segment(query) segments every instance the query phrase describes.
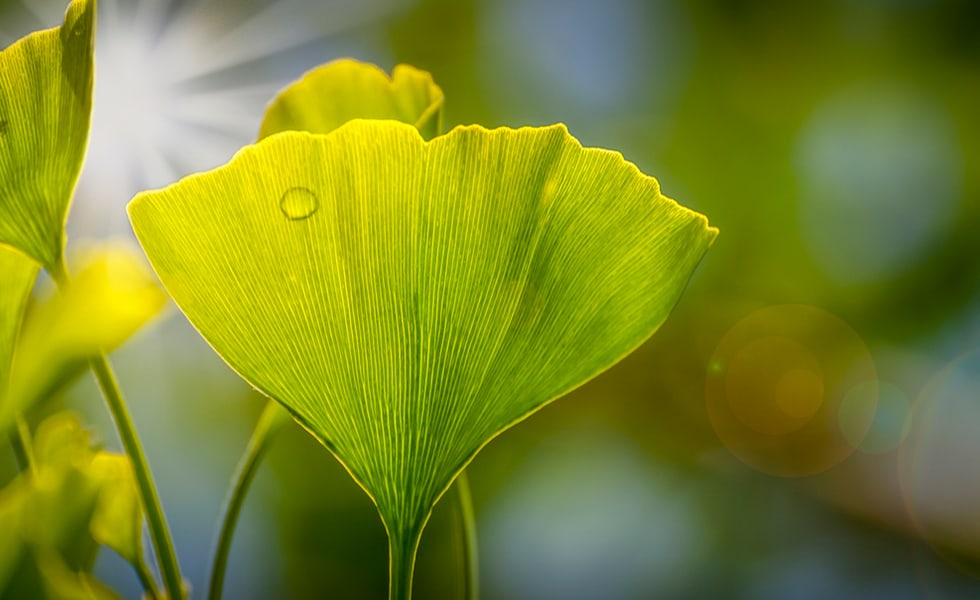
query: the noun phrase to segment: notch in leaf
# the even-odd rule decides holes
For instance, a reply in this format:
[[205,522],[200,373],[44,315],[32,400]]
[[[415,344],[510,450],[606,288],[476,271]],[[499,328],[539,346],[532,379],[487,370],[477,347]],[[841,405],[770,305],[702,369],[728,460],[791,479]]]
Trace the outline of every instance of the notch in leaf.
[[392,121],[353,120],[327,136],[288,131],[241,150],[228,165],[136,197],[128,207],[134,229],[161,280],[190,321],[234,370],[285,407],[344,464],[377,505],[391,542],[391,598],[409,598],[415,549],[434,504],[483,445],[502,431],[611,366],[647,339],[662,324],[717,232],[702,216],[661,195],[657,183],[615,152],[584,148],[562,127],[487,130],[478,126],[460,127],[427,143],[412,126]]
[[56,277],[63,272],[64,226],[70,202],[83,160],[88,135],[92,102],[93,50],[96,4],[95,0],[75,0],[68,6],[63,26],[28,35],[0,52],[0,242],[16,247],[37,261]]

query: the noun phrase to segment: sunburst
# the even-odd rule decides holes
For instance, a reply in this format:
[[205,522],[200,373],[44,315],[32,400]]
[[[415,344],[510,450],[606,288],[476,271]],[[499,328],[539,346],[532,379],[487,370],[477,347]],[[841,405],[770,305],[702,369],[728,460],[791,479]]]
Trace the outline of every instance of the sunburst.
[[[318,63],[343,54],[344,46],[330,41],[340,34],[367,28],[407,4],[411,0],[273,0],[229,3],[216,0],[100,0],[96,46],[96,72],[94,109],[88,151],[69,225],[70,236],[101,237],[129,231],[123,206],[137,191],[162,186],[190,173],[211,168],[227,161],[238,148],[254,140],[264,107],[278,89]],[[52,26],[60,22],[67,0],[18,0],[0,22],[0,45],[12,42],[16,32]]]

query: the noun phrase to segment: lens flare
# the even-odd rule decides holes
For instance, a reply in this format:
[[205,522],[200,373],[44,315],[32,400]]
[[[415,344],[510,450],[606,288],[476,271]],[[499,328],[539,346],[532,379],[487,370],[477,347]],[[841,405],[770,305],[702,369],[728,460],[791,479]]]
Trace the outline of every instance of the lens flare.
[[[95,49],[96,66],[93,111],[88,150],[69,224],[69,237],[102,237],[130,233],[123,205],[142,189],[162,187],[188,174],[222,165],[242,146],[254,142],[265,106],[280,88],[317,64],[350,53],[329,40],[351,30],[375,26],[410,0],[266,0],[246,3],[211,0],[100,0]],[[59,23],[68,0],[19,0],[3,14],[0,44],[14,40],[6,25],[11,22],[25,30]]]
[[911,431],[900,455],[901,480],[907,508],[920,535],[945,562],[974,577],[980,578],[980,521],[977,517],[977,508],[980,504],[980,381],[980,347],[975,346],[936,374],[922,390],[911,418]]
[[[873,423],[878,392],[875,366],[867,347],[856,333],[842,320],[821,309],[803,305],[779,305],[760,310],[743,319],[721,339],[709,364],[706,387],[707,408],[714,429],[727,448],[746,464],[769,474],[790,477],[809,475],[823,471],[839,463],[856,449]],[[844,418],[839,407],[845,405]]]

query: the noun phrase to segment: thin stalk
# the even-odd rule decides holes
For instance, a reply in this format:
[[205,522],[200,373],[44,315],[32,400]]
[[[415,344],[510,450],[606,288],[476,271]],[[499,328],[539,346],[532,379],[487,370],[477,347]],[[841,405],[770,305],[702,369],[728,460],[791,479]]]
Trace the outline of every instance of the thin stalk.
[[465,470],[458,475],[455,485],[457,502],[458,528],[459,536],[458,540],[462,555],[463,573],[463,597],[467,600],[479,600],[479,572],[478,549],[476,535],[475,513],[468,479]]
[[159,595],[156,588],[156,584],[146,564],[141,559],[138,564],[133,565],[134,569],[149,600],[159,600]]
[[[185,596],[181,575],[171,535],[164,515],[159,497],[142,445],[112,369],[104,353],[100,353],[90,359],[90,365],[112,416],[125,451],[132,464],[152,541],[169,600],[184,600]],[[62,259],[48,271],[61,291],[68,285],[69,278]]]
[[389,600],[411,600],[415,561],[420,538],[422,532],[414,532],[395,534],[389,531]]
[[36,464],[33,452],[33,446],[31,434],[28,426],[23,417],[17,417],[16,422],[16,431],[10,433],[10,438],[11,444],[21,472],[27,472],[36,477],[37,471]]
[[174,600],[181,600],[185,597],[179,568],[171,536],[142,446],[112,370],[104,354],[100,354],[89,361],[115,423],[126,452],[132,462],[143,505],[146,512],[148,527],[169,599]]
[[271,400],[266,405],[232,477],[225,499],[213,553],[207,599],[218,600],[222,597],[224,577],[235,527],[249,487],[257,471],[261,460],[275,436],[289,420],[289,413],[276,402]]

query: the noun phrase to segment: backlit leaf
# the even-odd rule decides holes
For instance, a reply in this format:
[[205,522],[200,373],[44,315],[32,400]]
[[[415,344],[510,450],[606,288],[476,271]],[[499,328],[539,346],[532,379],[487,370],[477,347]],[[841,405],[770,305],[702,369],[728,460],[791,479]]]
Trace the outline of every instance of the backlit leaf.
[[15,352],[15,358],[6,397],[0,397],[0,432],[6,431],[17,416],[84,371],[90,357],[101,351],[109,352],[121,344],[158,313],[165,304],[166,297],[138,256],[126,247],[109,245],[95,248],[80,256],[78,272],[70,282],[34,307],[25,321]]
[[96,509],[91,522],[91,530],[93,537],[98,543],[108,546],[133,565],[139,565],[143,559],[142,540],[143,512],[136,480],[130,459],[124,455],[101,452],[91,461],[90,473],[102,482],[102,486]]
[[356,118],[397,120],[415,126],[426,140],[440,134],[442,123],[443,92],[434,82],[430,74],[405,64],[395,66],[391,78],[377,66],[349,59],[340,59],[318,67],[308,72],[303,78],[284,89],[269,106],[260,129],[259,140],[279,132],[291,130],[325,134]]
[[13,248],[0,244],[0,402],[4,397],[9,377],[15,342],[18,334],[25,309],[39,269],[38,263]]
[[93,61],[93,40],[95,24],[96,0],[74,0],[68,8],[63,27],[32,33],[0,52],[0,242],[19,248],[54,273],[60,272],[64,242],[64,223],[83,158],[88,134],[92,101]]
[[487,130],[478,126],[461,127],[426,143],[411,126],[391,121],[354,120],[326,136],[289,131],[242,150],[229,164],[161,190],[139,194],[128,207],[133,226],[159,277],[189,319],[228,364],[253,385],[281,403],[344,464],[377,505],[392,542],[412,552],[433,505],[480,448],[501,431],[611,366],[649,337],[665,319],[716,234],[704,217],[661,195],[657,183],[615,152],[584,148],[562,127]]
[[96,451],[92,449],[88,432],[82,427],[77,417],[70,413],[59,413],[47,419],[38,427],[33,446],[36,471],[22,473],[4,489],[0,490],[0,523],[3,527],[0,544],[0,597],[50,599],[104,597],[88,595],[99,591],[100,587],[82,573],[92,568],[98,547],[88,530],[102,483],[90,470]]
[[119,600],[119,596],[110,588],[99,581],[90,573],[83,571],[75,571],[67,567],[63,561],[55,554],[35,549],[36,559],[43,582],[44,596],[32,596],[33,600],[47,599],[52,600]]

